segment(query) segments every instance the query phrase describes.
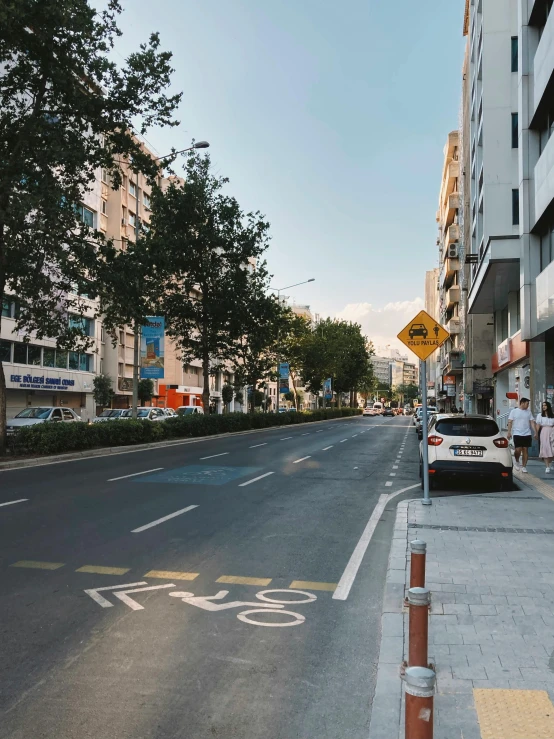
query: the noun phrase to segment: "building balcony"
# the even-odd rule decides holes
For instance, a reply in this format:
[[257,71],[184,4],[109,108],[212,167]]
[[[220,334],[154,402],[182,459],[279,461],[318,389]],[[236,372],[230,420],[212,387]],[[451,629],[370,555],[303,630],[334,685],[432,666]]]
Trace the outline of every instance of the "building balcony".
[[448,195],[446,206],[446,211],[445,226],[449,226],[453,223],[459,207],[459,193],[455,191]]
[[456,318],[457,319],[453,318],[447,323],[446,328],[446,330],[452,335],[459,334],[461,329],[460,326],[460,320]]
[[444,353],[440,365],[443,374],[461,374],[463,371],[463,364],[461,351],[456,350]]
[[552,262],[536,277],[537,332],[540,333],[546,331],[554,326],[554,262]]
[[455,243],[459,241],[459,227],[457,223],[453,223],[453,224],[449,226],[446,230],[445,239],[445,244],[447,248],[451,244]]
[[483,244],[482,252],[479,264],[474,266],[474,273],[470,291],[468,295],[468,312],[474,314],[490,314],[504,307],[508,300],[508,293],[519,290],[520,282],[520,269],[519,265],[520,253],[519,237],[514,235],[503,237],[489,237],[488,242]]
[[551,135],[537,162],[534,172],[535,196],[535,218],[537,222],[549,207],[554,199],[554,136]]
[[453,286],[446,291],[445,296],[445,302],[446,310],[451,310],[460,300],[460,286]]
[[545,99],[550,96],[552,83],[551,79],[554,66],[554,14],[550,11],[545,25],[535,54],[533,68],[534,75],[533,79],[534,89],[533,99],[535,103],[535,109],[533,119],[537,113],[546,112],[552,100]]
[[452,160],[448,166],[448,179],[451,180],[459,178],[460,169],[459,168],[459,160]]
[[446,258],[440,273],[439,286],[442,289],[446,289],[450,287],[455,277],[456,273],[460,268],[460,261],[456,258]]

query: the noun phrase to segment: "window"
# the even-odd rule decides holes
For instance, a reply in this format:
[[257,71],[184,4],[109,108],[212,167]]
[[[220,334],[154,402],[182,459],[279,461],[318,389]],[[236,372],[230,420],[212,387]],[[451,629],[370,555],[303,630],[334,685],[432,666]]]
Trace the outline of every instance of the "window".
[[124,366],[122,362],[118,363],[118,375],[119,377],[123,377],[124,375]]
[[125,190],[127,189],[127,177],[124,175],[122,175],[121,180],[121,188]]
[[14,363],[19,364],[27,364],[27,344],[21,343],[14,343]]
[[43,348],[43,367],[55,367],[55,357],[56,353],[54,348]]
[[518,148],[518,113],[511,113],[511,148]]
[[56,353],[56,368],[63,369],[67,369],[68,355],[67,351],[59,351],[59,349]]
[[518,37],[511,37],[511,72],[518,72]]
[[50,420],[55,420],[59,421],[63,420],[62,413],[61,409],[54,409],[51,416]]
[[519,189],[512,189],[512,221],[513,225],[519,225]]
[[11,304],[9,300],[5,299],[4,299],[2,303],[2,311],[1,313],[2,317],[11,317]]
[[79,354],[76,352],[71,351],[70,353],[69,351],[69,369],[72,370],[78,370],[79,366]]
[[28,364],[37,366],[41,366],[41,361],[42,347],[34,345],[28,345]]
[[4,340],[0,340],[0,362],[11,362],[11,349],[12,343]]
[[136,197],[137,194],[137,190],[136,183],[131,181],[129,183],[129,192],[132,196]]
[[150,200],[150,196],[145,192],[143,192],[143,203],[146,209],[150,210],[151,206]]
[[101,212],[102,214],[107,216],[107,202],[106,200],[102,200],[101,203]]
[[130,212],[129,213],[129,225],[134,228],[136,227],[136,217],[134,213]]
[[93,331],[94,325],[92,320],[84,316],[80,316],[70,315],[69,320],[69,324],[70,328],[76,329],[81,333],[86,336],[92,336],[94,335]]
[[79,354],[79,370],[85,372],[91,371],[91,359],[92,359],[91,355],[85,354]]
[[75,419],[72,412],[68,409],[63,409],[63,419],[66,421],[74,421]]
[[94,211],[81,204],[76,207],[76,209],[78,218],[87,226],[94,229]]
[[106,184],[109,184],[109,177],[107,169],[103,168],[101,170],[101,181]]
[[436,432],[446,436],[453,436],[460,437],[464,436],[475,437],[491,437],[500,434],[497,424],[494,420],[482,419],[462,419],[439,419],[436,424]]

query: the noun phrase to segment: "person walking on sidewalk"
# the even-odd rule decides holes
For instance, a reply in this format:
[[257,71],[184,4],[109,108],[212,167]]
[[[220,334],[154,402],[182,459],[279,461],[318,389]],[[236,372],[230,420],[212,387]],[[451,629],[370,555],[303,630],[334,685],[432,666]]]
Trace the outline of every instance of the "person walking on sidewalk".
[[[533,435],[536,431],[536,427],[532,412],[529,409],[529,399],[525,398],[521,398],[519,402],[519,408],[513,408],[509,414],[507,439],[512,439],[512,430],[515,450],[514,467],[523,473],[527,473],[528,449],[531,447]],[[522,459],[522,466],[519,465],[520,455]]]
[[542,404],[542,412],[536,416],[535,424],[537,432],[536,437],[540,443],[540,448],[539,457],[542,458],[546,466],[545,473],[551,473],[551,464],[554,457],[554,415],[550,401],[544,401]]

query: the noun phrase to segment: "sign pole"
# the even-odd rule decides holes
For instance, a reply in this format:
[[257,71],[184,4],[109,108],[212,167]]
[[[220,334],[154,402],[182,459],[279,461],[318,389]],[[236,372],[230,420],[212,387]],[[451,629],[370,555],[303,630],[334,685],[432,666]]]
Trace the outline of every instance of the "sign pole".
[[422,505],[432,505],[429,493],[429,474],[428,451],[428,425],[427,402],[427,391],[426,360],[422,360],[420,368],[421,377],[423,378],[422,387],[422,468],[423,494]]

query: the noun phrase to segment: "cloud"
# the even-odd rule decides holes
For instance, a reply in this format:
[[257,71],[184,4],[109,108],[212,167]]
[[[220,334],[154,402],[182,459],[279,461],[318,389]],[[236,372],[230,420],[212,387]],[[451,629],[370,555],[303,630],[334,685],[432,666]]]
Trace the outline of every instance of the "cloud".
[[388,346],[399,349],[404,353],[408,352],[405,346],[397,339],[397,335],[418,312],[424,308],[424,300],[417,296],[415,299],[388,303],[382,308],[375,308],[369,303],[351,303],[346,305],[344,309],[336,314],[337,318],[358,323],[362,326],[362,330],[374,344],[375,348],[380,347],[384,348]]

